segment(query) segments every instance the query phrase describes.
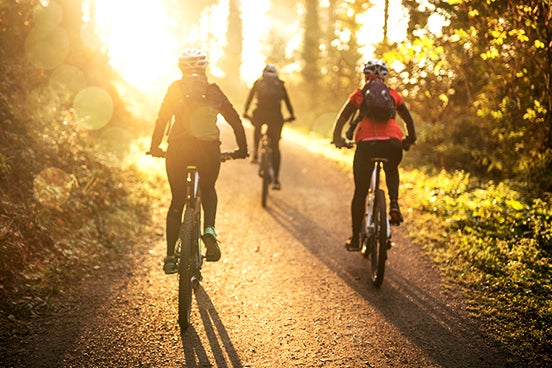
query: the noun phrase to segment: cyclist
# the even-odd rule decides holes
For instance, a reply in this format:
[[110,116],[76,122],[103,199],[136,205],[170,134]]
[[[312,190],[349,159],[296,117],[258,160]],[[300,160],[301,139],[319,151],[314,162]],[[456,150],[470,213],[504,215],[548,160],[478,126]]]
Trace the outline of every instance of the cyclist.
[[[374,157],[384,157],[389,160],[384,164],[384,168],[390,203],[390,224],[397,225],[404,221],[398,204],[399,190],[399,172],[398,168],[403,156],[403,141],[405,150],[416,141],[416,135],[413,119],[401,95],[390,87],[390,94],[394,101],[396,111],[406,124],[408,135],[403,139],[403,132],[394,118],[384,121],[374,121],[367,117],[363,116],[355,132],[354,139],[356,143],[356,149],[353,162],[353,171],[355,188],[351,206],[352,228],[352,235],[346,243],[346,249],[359,249],[359,235],[364,213],[371,175],[374,165],[370,159]],[[333,133],[333,143],[338,147],[345,146],[345,140],[341,135],[343,127],[348,120],[360,107],[364,100],[364,95],[362,89],[356,89],[349,97],[342,109],[335,123]],[[388,68],[386,62],[379,60],[375,60],[364,63],[363,70],[366,83],[377,78],[384,80],[388,77]]]
[[275,66],[271,64],[267,64],[262,73],[262,77],[256,80],[250,90],[245,104],[244,117],[249,117],[248,112],[250,106],[253,98],[256,98],[256,105],[251,120],[254,127],[254,148],[253,163],[256,163],[258,159],[258,145],[261,133],[261,128],[264,123],[268,126],[267,133],[271,141],[273,153],[274,178],[273,189],[279,190],[281,186],[279,180],[279,176],[281,157],[279,146],[284,120],[281,110],[281,101],[283,100],[286,106],[290,116],[286,121],[291,121],[295,120],[293,109],[286,89],[283,81],[279,79]]
[[159,148],[168,123],[174,119],[174,123],[168,133],[168,145],[166,155],[166,171],[171,190],[172,197],[166,220],[167,255],[165,259],[163,269],[167,275],[177,272],[174,251],[178,237],[186,194],[186,167],[190,164],[196,164],[200,176],[201,199],[204,212],[204,231],[203,240],[206,246],[206,261],[219,261],[221,254],[215,229],[215,222],[217,203],[217,194],[214,186],[220,171],[220,145],[219,130],[216,125],[217,115],[221,114],[233,129],[238,148],[234,153],[234,158],[244,158],[248,156],[245,132],[240,117],[226,96],[216,84],[208,82],[205,72],[208,62],[206,54],[201,49],[189,48],[184,50],[178,60],[178,65],[182,73],[182,78],[171,83],[160,108],[151,140],[150,152],[154,156],[163,156],[163,151]]

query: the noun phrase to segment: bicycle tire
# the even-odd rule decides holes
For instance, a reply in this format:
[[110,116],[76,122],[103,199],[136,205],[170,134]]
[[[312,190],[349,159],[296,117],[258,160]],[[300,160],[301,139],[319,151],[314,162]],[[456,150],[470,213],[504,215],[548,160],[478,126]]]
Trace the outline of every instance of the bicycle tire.
[[192,293],[193,287],[192,282],[192,278],[194,274],[194,270],[193,249],[196,243],[194,240],[194,214],[192,209],[186,208],[183,222],[180,229],[180,237],[182,246],[181,251],[181,258],[179,264],[179,279],[178,302],[178,323],[183,331],[189,327],[190,323],[192,300]]
[[387,224],[386,211],[385,194],[383,190],[380,189],[376,191],[373,218],[375,232],[371,240],[371,281],[376,287],[380,287],[384,278],[385,268],[385,264],[387,256]]

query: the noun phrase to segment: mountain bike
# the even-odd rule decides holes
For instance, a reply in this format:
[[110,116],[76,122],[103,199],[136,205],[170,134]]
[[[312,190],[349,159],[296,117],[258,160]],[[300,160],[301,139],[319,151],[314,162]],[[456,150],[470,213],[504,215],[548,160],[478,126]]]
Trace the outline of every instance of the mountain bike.
[[[274,173],[275,175],[273,160],[273,152],[271,139],[268,133],[268,124],[262,124],[261,129],[261,134],[258,145],[258,162],[259,166],[258,173],[262,180],[261,195],[261,204],[263,208],[266,207],[270,184],[274,182]],[[293,121],[295,119],[291,117],[284,120],[284,123]],[[243,116],[251,121],[251,117],[248,115]]]
[[[370,160],[375,164],[372,172],[368,194],[366,200],[366,208],[360,232],[358,248],[350,249],[350,251],[359,251],[365,258],[370,259],[370,265],[371,269],[370,278],[374,286],[380,287],[383,281],[385,272],[385,263],[387,259],[387,251],[392,247],[390,224],[387,214],[387,209],[385,192],[380,186],[380,180],[383,164],[387,162],[387,158],[379,157],[374,157]],[[354,147],[354,142],[347,141],[342,147],[349,148]],[[407,140],[403,140],[403,149],[407,150],[411,147]]]
[[[204,257],[203,250],[201,219],[201,193],[199,185],[199,173],[196,165],[188,165],[186,169],[186,197],[185,208],[180,228],[179,235],[175,248],[175,254],[178,276],[178,322],[183,332],[190,326],[190,321],[192,301],[192,292],[196,291],[202,278],[201,271]],[[234,154],[230,152],[223,152],[221,155],[221,163],[234,158]]]

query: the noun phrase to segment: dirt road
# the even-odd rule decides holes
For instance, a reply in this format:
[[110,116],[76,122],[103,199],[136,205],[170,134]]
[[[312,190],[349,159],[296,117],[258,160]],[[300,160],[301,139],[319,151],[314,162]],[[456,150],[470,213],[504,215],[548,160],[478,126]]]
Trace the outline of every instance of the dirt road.
[[384,283],[379,290],[369,285],[367,265],[358,253],[347,253],[342,245],[349,232],[349,205],[352,192],[352,180],[350,174],[288,140],[283,143],[282,191],[271,193],[266,211],[260,207],[260,183],[253,165],[243,160],[224,163],[218,183],[219,201],[217,227],[222,243],[223,256],[220,262],[206,264],[203,271],[204,281],[196,297],[192,318],[193,326],[181,337],[176,320],[176,277],[162,274],[161,261],[164,254],[164,208],[158,215],[154,239],[145,239],[123,265],[114,269],[98,271],[97,278],[83,286],[83,297],[76,296],[72,307],[49,319],[41,328],[40,334],[15,347],[6,359],[6,367],[355,367],[505,367],[506,359],[499,344],[488,337],[478,322],[467,317],[461,298],[455,290],[444,288],[438,274],[416,246],[408,243],[401,228],[395,229],[393,235],[396,245],[390,252]]

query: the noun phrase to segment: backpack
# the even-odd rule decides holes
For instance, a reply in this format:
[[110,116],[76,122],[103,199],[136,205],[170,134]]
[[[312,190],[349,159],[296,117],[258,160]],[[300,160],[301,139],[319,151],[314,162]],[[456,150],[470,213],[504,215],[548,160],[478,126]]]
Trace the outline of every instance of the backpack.
[[283,89],[283,85],[281,81],[277,78],[271,77],[264,77],[257,82],[257,106],[262,109],[272,109],[279,108],[281,101],[284,97]]
[[364,100],[360,107],[360,110],[363,116],[367,117],[376,122],[385,122],[396,117],[395,101],[391,95],[389,87],[380,79],[373,79],[366,84],[363,89]]
[[194,74],[182,80],[181,89],[182,98],[181,102],[184,113],[187,117],[187,128],[190,135],[201,140],[210,141],[218,140],[220,132],[216,124],[218,111],[217,112],[215,97],[208,94],[209,84],[205,75],[196,75]]

